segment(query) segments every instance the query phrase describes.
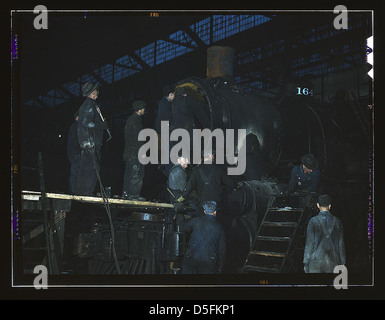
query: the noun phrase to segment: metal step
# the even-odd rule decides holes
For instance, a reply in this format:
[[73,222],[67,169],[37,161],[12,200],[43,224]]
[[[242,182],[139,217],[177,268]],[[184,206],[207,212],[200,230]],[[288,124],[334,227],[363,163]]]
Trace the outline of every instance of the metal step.
[[264,251],[254,251],[254,250],[250,252],[250,254],[255,255],[269,256],[274,257],[283,257],[281,258],[285,257],[285,253],[278,252]]
[[273,207],[275,208],[269,208],[270,213],[271,212],[273,211],[286,212],[300,212],[304,209],[300,208],[296,208],[286,207],[282,208],[278,207]]
[[279,272],[279,268],[271,267],[254,266],[252,265],[245,265],[244,268],[244,270],[246,270],[258,272],[271,272],[275,273]]
[[259,236],[258,235],[257,240],[264,241],[274,241],[283,242],[290,241],[291,238],[289,237],[284,237],[268,236]]
[[295,222],[277,222],[265,221],[264,223],[263,221],[263,226],[276,227],[296,227],[297,225],[297,223]]

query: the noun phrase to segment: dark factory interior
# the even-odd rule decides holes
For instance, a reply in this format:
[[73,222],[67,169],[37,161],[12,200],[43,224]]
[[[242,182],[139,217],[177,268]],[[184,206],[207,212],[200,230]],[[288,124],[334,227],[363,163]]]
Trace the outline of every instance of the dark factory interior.
[[[32,274],[33,266],[47,264],[52,273],[65,277],[84,275],[167,275],[166,282],[177,284],[184,281],[178,271],[189,236],[179,231],[174,218],[175,214],[166,189],[167,178],[155,163],[146,165],[141,195],[147,199],[144,204],[121,201],[124,170],[123,154],[125,122],[132,112],[132,102],[139,99],[148,103],[143,118],[143,128],[154,128],[163,86],[168,85],[190,86],[197,89],[208,105],[210,120],[209,129],[222,128],[247,129],[246,171],[233,179],[244,183],[240,189],[227,191],[224,211],[218,218],[225,228],[227,251],[223,273],[237,276],[236,281],[246,284],[255,273],[279,274],[283,280],[288,273],[303,277],[303,251],[306,228],[305,214],[301,215],[296,233],[284,255],[284,263],[276,262],[283,256],[271,254],[264,266],[245,271],[244,266],[261,230],[265,215],[273,207],[296,207],[295,199],[284,197],[293,165],[299,164],[304,154],[311,153],[318,159],[321,176],[319,193],[329,193],[333,200],[331,212],[340,219],[343,225],[347,268],[360,284],[370,284],[373,259],[372,164],[373,139],[372,80],[368,73],[372,67],[366,60],[371,52],[367,41],[372,35],[372,13],[368,11],[349,12],[348,28],[336,29],[332,22],[336,16],[333,12],[297,11],[214,11],[82,11],[48,11],[48,29],[34,29],[35,14],[31,12],[15,12],[12,18],[12,39],[17,45],[12,58],[13,89],[12,108],[12,140],[14,219],[18,218],[18,230],[13,236],[15,269],[22,283],[25,275]],[[103,186],[111,189],[111,199],[107,216],[104,202],[95,203],[74,198],[52,199],[49,194],[68,195],[69,161],[67,157],[67,136],[75,112],[85,100],[80,90],[87,81],[99,84],[100,91],[98,102],[113,137],[110,141],[105,133],[101,152],[100,175]],[[57,228],[50,236],[41,229],[35,236],[31,232],[40,226],[46,213],[49,217],[49,228]],[[271,247],[260,245],[259,252],[279,251],[284,241],[277,241]],[[314,215],[317,211],[315,197],[306,209]],[[210,69],[209,62],[228,72],[215,77],[215,66]],[[36,202],[25,196],[35,193],[42,193]],[[94,197],[100,199],[99,183]],[[208,54],[212,49],[217,50],[212,57]],[[57,214],[66,215],[63,220]]]

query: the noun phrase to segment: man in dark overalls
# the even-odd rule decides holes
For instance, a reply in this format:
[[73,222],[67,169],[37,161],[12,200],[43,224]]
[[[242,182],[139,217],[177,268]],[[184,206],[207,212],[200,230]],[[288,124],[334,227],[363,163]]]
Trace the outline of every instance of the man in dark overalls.
[[175,94],[175,88],[169,85],[167,85],[163,87],[163,96],[161,100],[159,101],[158,106],[158,111],[156,123],[156,130],[160,135],[161,131],[161,122],[164,121],[168,121],[169,126],[170,125],[172,120],[172,101],[174,100]]
[[132,103],[133,115],[129,116],[126,122],[124,135],[125,141],[125,146],[123,154],[123,159],[125,162],[125,166],[122,197],[126,200],[135,200],[144,201],[146,198],[139,196],[142,188],[144,175],[144,165],[139,161],[138,157],[139,149],[144,143],[138,139],[139,132],[143,129],[141,116],[144,116],[146,104],[143,100],[137,100]]
[[176,218],[181,231],[191,234],[190,235],[187,249],[182,262],[181,274],[210,274],[221,273],[224,264],[226,248],[225,235],[222,226],[216,219],[216,203],[213,201],[208,201],[203,203],[203,207],[204,215],[196,218],[185,220],[183,215],[177,213]]
[[98,103],[96,101],[99,94],[98,84],[87,82],[82,87],[82,94],[86,98],[79,110],[78,131],[78,141],[81,149],[81,153],[79,165],[79,169],[76,182],[75,194],[82,195],[93,195],[96,185],[99,172],[99,167],[101,155],[100,153],[103,140],[103,130],[108,128],[107,123],[102,120]]
[[[296,206],[304,208],[310,207],[315,202],[316,198],[315,194],[318,189],[320,180],[321,172],[318,167],[318,161],[313,154],[307,154],[301,157],[301,164],[294,166],[291,172],[288,191],[290,196],[295,200]],[[309,221],[313,213],[309,210],[306,220]]]
[[[155,128],[158,134],[159,144],[160,142],[160,148],[162,148],[162,140],[161,131],[162,121],[166,122],[168,131],[171,131],[170,128],[172,120],[172,103],[175,97],[175,88],[170,85],[165,85],[163,88],[163,96],[158,104],[157,119],[156,118]],[[159,164],[158,168],[164,175],[168,176],[169,172],[173,166],[172,161],[167,164]]]
[[327,195],[319,195],[317,206],[320,211],[318,215],[312,218],[309,222],[307,229],[306,241],[303,260],[305,273],[333,273],[334,269],[337,265],[346,265],[346,259],[342,224],[339,218],[331,214],[331,197]]
[[203,162],[194,168],[189,179],[185,189],[178,201],[179,202],[183,202],[190,197],[191,198],[192,191],[195,190],[197,195],[195,199],[195,204],[191,200],[189,204],[196,210],[188,214],[194,216],[199,216],[204,214],[202,210],[202,204],[206,201],[216,201],[217,211],[220,212],[221,208],[223,194],[225,186],[227,186],[236,189],[238,184],[230,178],[223,167],[214,163],[214,153],[206,153],[203,158]]
[[170,196],[170,203],[175,203],[182,194],[187,184],[188,180],[188,176],[186,170],[189,162],[187,158],[181,156],[177,159],[177,163],[171,169],[169,173],[167,185]]
[[291,173],[289,183],[289,192],[316,192],[318,187],[321,173],[318,167],[318,161],[313,154],[305,154],[301,159],[301,164],[293,167]]

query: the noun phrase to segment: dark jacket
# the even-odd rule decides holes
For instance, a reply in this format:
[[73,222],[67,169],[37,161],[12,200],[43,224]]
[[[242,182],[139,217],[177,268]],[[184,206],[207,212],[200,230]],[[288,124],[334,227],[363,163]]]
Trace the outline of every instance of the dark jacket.
[[102,121],[98,112],[96,108],[98,105],[95,100],[87,97],[81,106],[79,110],[78,131],[78,140],[80,147],[84,147],[88,144],[94,145],[99,148],[102,144],[103,138],[103,128]]
[[123,154],[123,160],[126,161],[138,157],[138,152],[140,148],[144,142],[138,140],[139,132],[143,129],[142,120],[140,116],[134,112],[131,116],[129,116],[126,122],[124,134],[125,140],[125,146]]
[[193,170],[183,193],[183,197],[187,198],[195,188],[197,192],[198,199],[201,203],[205,201],[214,201],[218,203],[222,202],[223,191],[225,186],[235,188],[236,186],[235,182],[228,176],[227,176],[224,168],[218,165],[214,164],[201,164],[196,167]]
[[302,164],[293,167],[290,178],[289,185],[289,191],[295,191],[314,192],[317,190],[319,183],[321,173],[319,169],[315,169],[312,173],[307,173],[305,176],[303,169]]
[[343,232],[343,227],[340,219],[334,216],[328,211],[321,211],[318,215],[312,218],[309,222],[307,229],[306,242],[305,246],[303,264],[310,264],[309,272],[316,272],[319,270],[332,273],[335,266],[340,265],[346,265],[346,259]]
[[170,170],[168,178],[168,186],[169,188],[173,193],[176,199],[175,200],[183,193],[187,184],[188,178],[187,174],[185,170],[180,164],[175,164]]
[[164,97],[159,101],[158,106],[158,112],[156,126],[156,130],[159,134],[161,131],[161,121],[168,121],[170,126],[171,125],[172,117],[172,102],[166,97]]
[[216,217],[211,215],[206,214],[203,216],[198,217],[185,221],[182,214],[177,214],[177,220],[180,227],[180,231],[188,233],[191,233],[185,256],[200,261],[210,262],[215,261],[219,270],[222,270],[225,258],[226,250],[225,234],[222,227],[216,219]]
[[78,140],[78,128],[77,130],[78,125],[78,121],[74,120],[74,121],[70,127],[68,132],[67,145],[67,156],[69,160],[71,163],[76,160],[76,158],[80,155],[81,151],[81,149]]

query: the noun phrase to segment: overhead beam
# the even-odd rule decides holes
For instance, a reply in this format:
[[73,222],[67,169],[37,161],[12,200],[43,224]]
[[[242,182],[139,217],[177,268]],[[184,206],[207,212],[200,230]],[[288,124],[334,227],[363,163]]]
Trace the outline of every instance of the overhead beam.
[[129,53],[129,57],[130,56],[136,61],[144,68],[142,69],[148,69],[152,67],[146,63],[143,59],[134,52],[130,52],[132,53]]
[[188,27],[187,26],[183,26],[182,29],[184,31],[196,42],[198,47],[207,47],[206,43],[194,32]]
[[109,83],[107,82],[103,79],[103,78],[98,75],[93,71],[92,70],[89,74],[91,75],[103,85],[107,85]]
[[167,38],[167,39],[165,38],[160,40],[165,40],[163,41],[171,43],[186,47],[192,49],[196,49],[197,47],[192,45],[192,44],[187,43],[183,43],[179,41],[174,40]]
[[43,101],[42,101],[40,97],[39,96],[35,98],[37,99],[34,100],[36,100],[42,105],[45,107],[51,107],[49,106]]
[[71,93],[68,89],[63,86],[62,85],[59,89],[61,90],[71,98],[72,97],[77,97],[75,94]]
[[124,67],[122,68],[132,69],[138,71],[142,71],[143,69],[135,67],[136,66],[131,66],[125,65],[118,63],[113,63],[113,66]]
[[256,70],[269,66],[277,66],[277,61],[291,60],[299,57],[308,56],[314,53],[320,53],[324,55],[330,55],[330,49],[337,45],[343,45],[344,43],[348,43],[352,41],[359,41],[365,39],[369,35],[362,29],[354,29],[356,30],[346,31],[334,36],[320,40],[315,41],[310,43],[293,48],[293,47],[285,49],[284,52],[277,54],[273,54],[268,57],[260,59],[254,61],[243,65],[236,68],[237,74],[241,74],[246,73],[249,69]]

